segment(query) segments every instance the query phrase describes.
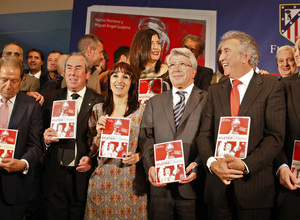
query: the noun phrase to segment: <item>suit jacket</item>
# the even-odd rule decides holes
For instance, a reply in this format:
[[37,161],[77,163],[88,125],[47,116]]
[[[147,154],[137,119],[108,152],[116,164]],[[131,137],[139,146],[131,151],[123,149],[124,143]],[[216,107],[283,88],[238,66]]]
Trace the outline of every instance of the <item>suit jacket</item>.
[[[42,88],[44,84],[48,81],[49,77],[48,76],[48,72],[43,70],[41,70],[41,74],[39,79],[40,83],[40,88]],[[27,70],[29,69],[25,70],[25,74],[29,74],[29,70]]]
[[24,76],[20,89],[20,91],[29,92],[27,91],[34,92],[39,92],[40,90],[40,83],[38,79],[33,76],[27,75],[29,74],[24,74]]
[[[88,120],[90,116],[93,106],[98,103],[103,102],[103,96],[95,93],[87,88],[77,119],[77,131],[76,135],[77,149],[77,156],[75,159],[75,165],[77,166],[80,159],[84,156],[88,156],[90,149],[88,145],[88,138],[93,138],[88,136]],[[60,164],[58,159],[59,147],[63,148],[67,148],[71,140],[65,139],[61,139],[59,142],[51,144],[51,145],[46,152],[44,159],[44,166],[45,170],[44,177],[44,187],[45,197],[49,196],[54,189],[50,186],[54,186],[57,180],[56,175],[57,170],[60,169]],[[58,100],[67,100],[67,88],[62,89],[56,90],[45,95],[44,112],[45,128],[50,127],[50,123],[52,108],[53,101]],[[80,200],[85,201],[88,182],[90,172],[81,173],[76,171],[76,181],[77,195]]]
[[[184,156],[186,168],[191,162],[197,162],[201,167],[201,163],[196,144],[196,137],[199,133],[201,118],[201,112],[205,105],[207,96],[207,92],[200,90],[195,85],[186,104],[181,120],[176,131],[174,118],[172,90],[170,90],[155,96],[150,99],[147,104],[144,112],[140,130],[139,143],[143,157],[143,162],[147,176],[150,167],[154,165],[153,144],[177,140],[182,140],[183,144]],[[196,199],[197,186],[195,185],[196,181],[186,184],[179,184],[178,189],[181,196],[187,199]],[[162,196],[166,193],[166,187],[155,187],[151,185],[151,195]]]
[[210,68],[199,66],[197,66],[197,73],[194,80],[194,84],[199,88],[203,90],[208,91],[208,88],[211,84],[211,82],[213,74],[213,70]]
[[[273,170],[273,160],[280,151],[283,145],[285,129],[285,106],[283,86],[276,78],[270,75],[261,75],[254,73],[243,99],[240,107],[239,116],[250,116],[251,120],[247,157],[243,160],[249,169],[249,174],[245,174],[243,178],[232,181],[237,200],[242,208],[251,209],[272,207],[274,202],[275,190],[275,186]],[[203,114],[203,122],[201,128],[201,132],[197,140],[199,153],[203,162],[206,164],[208,158],[214,155],[215,148],[219,125],[220,116],[230,116],[230,94],[232,86],[228,77],[213,85],[209,88],[207,104]],[[218,206],[218,203],[225,194],[226,186],[217,175],[211,174],[207,176],[205,188],[205,201],[211,205]]]
[[40,105],[32,98],[21,92],[19,92],[16,97],[15,103],[13,108],[8,126],[8,129],[14,129],[18,130],[17,141],[14,156],[17,159],[25,159],[29,164],[29,171],[25,176],[22,171],[19,172],[9,173],[4,170],[0,172],[1,177],[0,182],[1,189],[4,199],[8,204],[13,205],[31,200],[35,197],[36,190],[34,178],[36,170],[35,169],[38,162],[42,154],[41,140],[43,131],[42,110]]

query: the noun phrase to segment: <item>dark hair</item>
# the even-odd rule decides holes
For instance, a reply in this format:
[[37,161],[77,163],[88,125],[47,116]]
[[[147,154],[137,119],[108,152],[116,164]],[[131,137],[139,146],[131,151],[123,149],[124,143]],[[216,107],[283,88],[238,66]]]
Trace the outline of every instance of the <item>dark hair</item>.
[[[145,67],[147,63],[151,58],[151,44],[152,36],[154,35],[158,35],[156,36],[160,37],[158,33],[154,30],[149,28],[143,28],[136,33],[131,44],[129,56],[130,56],[130,64],[133,68],[133,70],[137,72],[135,73],[139,76],[142,71],[145,70]],[[160,59],[156,62],[155,67],[155,73],[159,73],[161,65],[161,61]]]
[[120,59],[122,54],[123,55],[125,56],[128,57],[130,49],[130,47],[128,46],[121,46],[115,50],[113,54],[114,63],[117,63]]
[[44,55],[42,51],[36,48],[31,48],[31,49],[27,51],[26,55],[26,59],[28,59],[28,56],[30,52],[35,52],[39,53],[40,56],[42,61],[44,61]]
[[127,109],[124,115],[124,117],[126,117],[137,110],[139,106],[138,97],[138,93],[137,88],[138,80],[132,69],[132,67],[128,64],[123,62],[119,62],[119,63],[114,64],[107,75],[106,86],[105,100],[103,106],[103,110],[106,114],[111,115],[114,109],[113,94],[111,89],[110,88],[110,79],[112,75],[118,71],[128,74],[130,76],[131,82],[130,88],[128,92]]
[[47,58],[50,54],[55,53],[60,53],[58,54],[62,55],[62,52],[58,50],[53,50],[49,52]]
[[203,54],[205,47],[205,43],[202,38],[198,37],[200,36],[193,35],[189,34],[191,35],[187,35],[182,41],[181,47],[185,46],[184,45],[184,42],[188,39],[192,40],[193,41],[198,42],[200,44],[199,51],[198,55]]

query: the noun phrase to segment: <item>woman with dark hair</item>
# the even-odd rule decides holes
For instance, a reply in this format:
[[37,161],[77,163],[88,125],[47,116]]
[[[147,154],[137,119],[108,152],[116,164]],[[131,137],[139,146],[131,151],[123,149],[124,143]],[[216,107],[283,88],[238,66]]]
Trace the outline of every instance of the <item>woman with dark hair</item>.
[[164,90],[170,89],[170,83],[168,75],[168,69],[167,65],[161,62],[161,56],[162,48],[160,43],[159,34],[155,30],[148,28],[143,28],[136,33],[134,37],[131,45],[129,54],[130,64],[137,75],[140,79],[147,78],[151,79],[156,78],[162,78],[164,82]]
[[99,148],[101,132],[106,126],[106,117],[131,118],[130,134],[128,152],[123,159],[101,157],[97,159],[98,161],[98,166],[90,177],[85,215],[85,219],[147,219],[147,196],[144,192],[143,183],[145,183],[145,172],[141,170],[141,173],[137,174],[141,167],[141,154],[137,151],[139,129],[144,109],[144,105],[139,105],[137,90],[137,78],[129,64],[122,62],[115,64],[110,70],[107,76],[105,102],[94,106],[89,122],[90,131],[94,136],[93,144],[91,148],[91,156],[96,156]]

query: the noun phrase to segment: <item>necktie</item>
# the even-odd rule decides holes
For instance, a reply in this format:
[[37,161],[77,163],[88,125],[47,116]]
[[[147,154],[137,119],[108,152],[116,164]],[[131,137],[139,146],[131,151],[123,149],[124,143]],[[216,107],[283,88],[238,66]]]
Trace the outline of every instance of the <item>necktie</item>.
[[[75,149],[76,141],[75,139],[72,139],[68,140],[68,143],[63,150],[62,154],[61,163],[64,166],[69,166],[72,161],[74,161],[75,157]],[[75,93],[74,92],[71,96],[73,100],[75,100],[79,98],[80,96],[79,94]]]
[[0,128],[7,129],[8,124],[9,112],[9,108],[7,102],[9,101],[6,99],[2,98],[2,103],[3,103],[1,107],[0,108]]
[[231,91],[230,100],[231,116],[238,116],[239,111],[240,107],[240,99],[239,92],[237,86],[241,84],[242,84],[242,82],[238,80],[233,80],[233,86]]
[[75,100],[79,98],[81,96],[79,94],[75,93],[74,92],[71,96],[73,100]]
[[174,110],[174,117],[176,129],[178,126],[180,121],[184,110],[185,104],[185,95],[183,95],[187,92],[181,91],[177,91],[176,94],[178,94],[180,98],[180,101],[175,105]]

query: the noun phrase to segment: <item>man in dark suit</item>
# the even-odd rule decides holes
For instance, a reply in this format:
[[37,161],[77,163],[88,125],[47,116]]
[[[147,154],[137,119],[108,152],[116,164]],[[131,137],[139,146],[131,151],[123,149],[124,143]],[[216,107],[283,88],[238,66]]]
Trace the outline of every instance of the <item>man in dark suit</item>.
[[[222,36],[220,44],[220,61],[223,67],[225,78],[217,84],[213,85],[209,88],[207,103],[203,113],[203,120],[199,137],[197,139],[197,144],[202,161],[206,164],[210,172],[207,176],[205,187],[205,200],[208,204],[209,208],[210,219],[269,219],[274,202],[275,190],[275,186],[273,170],[273,161],[282,148],[284,139],[285,127],[285,104],[283,87],[277,79],[270,75],[262,75],[255,73],[254,69],[257,65],[259,57],[259,51],[257,43],[251,36],[239,31],[229,31]],[[251,120],[247,156],[244,160],[227,155],[223,158],[217,159],[213,157],[214,154],[220,119],[221,116],[231,116],[249,116]],[[238,97],[231,85],[235,85],[238,79],[239,85],[234,88],[238,90]],[[238,105],[234,105],[234,100],[236,100]]]
[[[157,95],[150,99],[146,106],[141,125],[139,140],[139,144],[142,154],[144,167],[151,185],[151,195],[149,211],[150,219],[198,219],[196,210],[200,208],[197,203],[197,198],[200,185],[197,185],[197,178],[203,179],[203,169],[197,149],[195,139],[199,132],[199,128],[201,120],[201,114],[206,102],[207,93],[197,88],[193,83],[196,72],[197,62],[191,51],[185,48],[176,48],[171,51],[167,61],[169,68],[169,74],[172,85],[172,90]],[[154,162],[153,144],[171,141],[182,140],[183,146],[187,177],[183,179],[178,183],[162,184],[157,184]],[[184,103],[183,112],[181,119],[174,119],[174,111],[176,105],[182,101]],[[177,126],[175,121],[180,122]]]
[[[86,87],[86,81],[90,75],[90,69],[88,60],[83,53],[73,53],[67,58],[65,66],[65,76],[67,87],[59,90],[48,93],[45,97],[45,116],[46,126],[49,127],[53,101],[58,100],[71,100],[75,93],[77,97],[77,104],[78,110],[76,140],[72,139],[56,139],[56,131],[51,128],[46,129],[44,133],[44,139],[46,146],[46,154],[44,160],[44,191],[45,219],[83,219],[84,214],[88,181],[91,171],[92,162],[88,155],[90,150],[88,144],[88,120],[93,106],[97,103],[103,102],[103,97],[87,88]],[[67,152],[70,153],[68,158]]]
[[[195,35],[187,35],[183,40],[181,46],[191,50],[197,60],[201,58],[202,55],[205,48],[205,42],[199,37]],[[203,67],[198,65],[197,68],[197,73],[194,79],[194,84],[199,88],[203,90],[207,91],[209,86],[210,86],[213,74],[213,70],[211,68]]]
[[[23,63],[17,57],[4,57],[0,59],[0,97],[1,101],[0,106],[1,117],[7,116],[1,119],[0,126],[3,129],[11,129],[18,130],[17,141],[15,147],[14,157],[2,159],[0,163],[0,207],[1,219],[21,219],[25,211],[27,202],[35,197],[36,188],[34,183],[35,169],[37,164],[42,154],[41,144],[42,130],[43,125],[42,116],[42,111],[40,106],[34,99],[19,91],[24,73]],[[6,105],[7,109],[4,109]]]
[[282,151],[277,157],[275,161],[278,169],[277,175],[281,183],[284,187],[280,189],[278,197],[278,202],[279,208],[278,219],[300,219],[300,190],[293,184],[298,184],[299,182],[294,173],[291,172],[292,156],[293,158],[294,140],[300,140],[300,121],[299,107],[300,83],[300,79],[299,72],[288,77],[283,78],[282,81],[285,91],[287,106],[287,122],[285,143]]

